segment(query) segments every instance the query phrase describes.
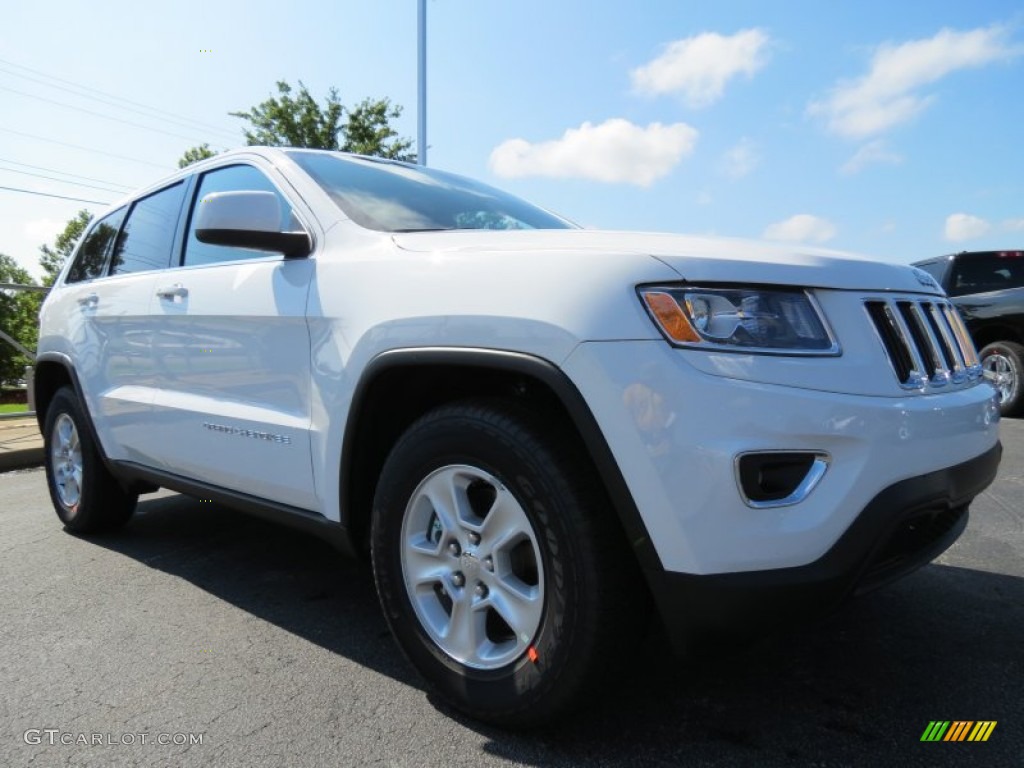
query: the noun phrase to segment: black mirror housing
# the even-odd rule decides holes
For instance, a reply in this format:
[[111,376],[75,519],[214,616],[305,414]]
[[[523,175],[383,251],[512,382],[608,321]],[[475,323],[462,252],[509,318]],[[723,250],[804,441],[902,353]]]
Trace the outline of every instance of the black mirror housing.
[[307,232],[281,232],[281,209],[277,196],[272,192],[252,190],[211,193],[203,198],[197,208],[196,238],[206,244],[262,250],[281,253],[290,259],[308,256],[312,248],[312,242]]

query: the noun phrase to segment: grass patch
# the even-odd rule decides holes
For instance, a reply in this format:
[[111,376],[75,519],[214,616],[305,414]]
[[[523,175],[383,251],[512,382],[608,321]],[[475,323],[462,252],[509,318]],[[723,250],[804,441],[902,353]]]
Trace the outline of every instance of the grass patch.
[[0,414],[9,413],[27,412],[28,408],[27,404],[0,404]]

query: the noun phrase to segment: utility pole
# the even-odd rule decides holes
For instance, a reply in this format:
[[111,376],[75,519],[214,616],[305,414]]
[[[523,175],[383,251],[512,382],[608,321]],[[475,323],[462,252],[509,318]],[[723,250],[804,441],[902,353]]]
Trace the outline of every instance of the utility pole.
[[427,141],[426,118],[427,107],[426,80],[426,0],[419,0],[418,15],[418,125],[417,148],[417,160],[420,165],[427,166]]

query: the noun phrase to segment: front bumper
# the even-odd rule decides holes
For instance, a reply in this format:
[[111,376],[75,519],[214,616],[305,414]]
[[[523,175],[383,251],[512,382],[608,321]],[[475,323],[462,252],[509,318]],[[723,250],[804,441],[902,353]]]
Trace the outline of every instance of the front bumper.
[[993,481],[1000,461],[1002,445],[998,444],[976,459],[893,484],[876,495],[834,545],[820,559],[799,567],[725,574],[694,575],[657,570],[646,574],[662,617],[675,646],[683,650],[695,643],[731,644],[762,633],[787,622],[828,612],[847,598],[874,589],[925,565],[947,549],[966,528],[969,502]]
[[[826,554],[877,496],[892,485],[982,456],[998,443],[998,409],[993,389],[984,384],[928,396],[899,391],[891,397],[852,394],[816,389],[839,358],[785,361],[805,386],[785,386],[705,373],[690,363],[691,351],[673,349],[663,342],[581,343],[562,366],[589,405],[632,497],[657,564],[667,571],[698,575],[720,574],[790,568],[810,564]],[[798,503],[764,509],[748,505],[737,483],[737,456],[770,451],[815,452],[829,456],[828,469],[813,490]],[[759,357],[735,355],[736,363],[755,373],[763,365]],[[876,372],[892,378],[890,370]]]
[[[710,374],[690,362],[689,353],[658,342],[581,343],[562,366],[591,408],[636,507],[642,525],[626,525],[665,623],[678,642],[709,636],[720,642],[763,631],[765,626],[830,609],[848,597],[890,581],[934,559],[955,541],[966,525],[968,503],[994,479],[1001,453],[998,435],[999,414],[994,391],[984,383],[932,395],[898,390],[893,397],[829,391],[832,361],[821,359],[772,361],[804,386],[754,381],[762,361],[752,356],[733,356],[746,378]],[[829,456],[828,470],[810,493],[795,504],[757,509],[744,499],[737,480],[736,459],[747,452],[814,452]],[[892,377],[887,367],[875,373]]]

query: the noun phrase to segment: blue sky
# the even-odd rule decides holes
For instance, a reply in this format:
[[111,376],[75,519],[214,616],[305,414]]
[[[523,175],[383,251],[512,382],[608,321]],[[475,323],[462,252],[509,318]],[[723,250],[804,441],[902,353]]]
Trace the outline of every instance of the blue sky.
[[[963,249],[1024,248],[1024,14],[1019,2],[727,2],[640,0],[636,3],[428,0],[429,164],[485,180],[590,226],[778,239],[850,250],[903,262]],[[334,85],[345,103],[386,95],[405,107],[400,133],[416,135],[416,0],[361,2],[108,2],[98,5],[56,0],[43,4],[5,3],[0,53],[0,185],[107,202],[120,194],[36,177],[29,172],[127,191],[172,171],[184,149],[205,140],[219,149],[244,145],[241,121],[226,114],[262,102],[278,79],[301,80],[320,98]],[[37,272],[38,245],[49,242],[79,208],[101,206],[0,190],[0,250]]]

